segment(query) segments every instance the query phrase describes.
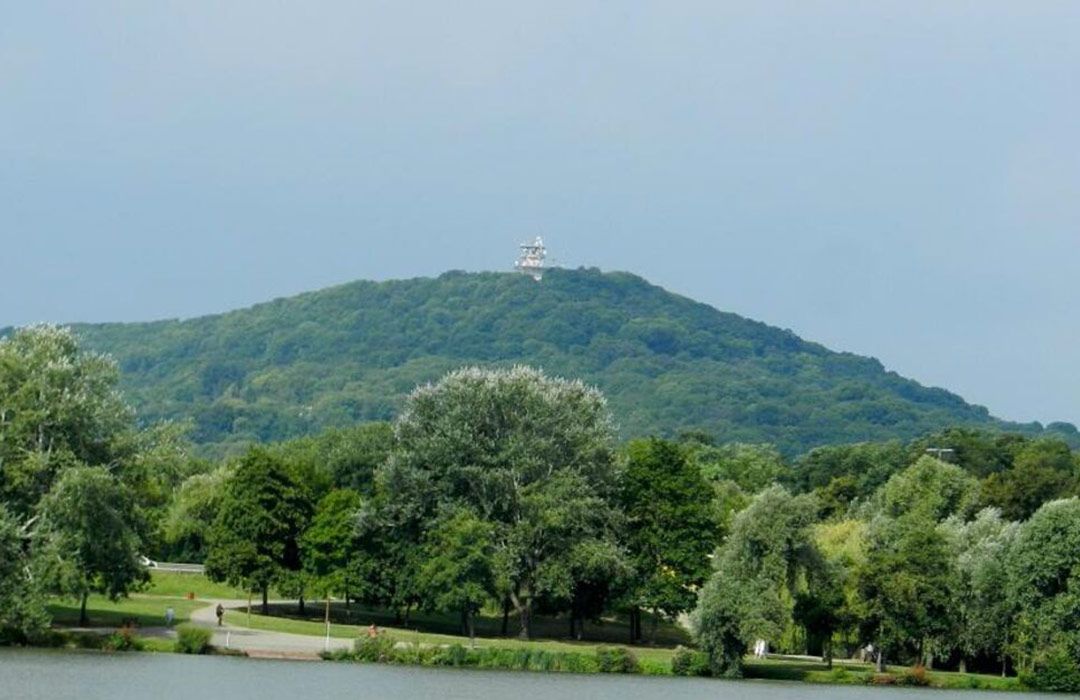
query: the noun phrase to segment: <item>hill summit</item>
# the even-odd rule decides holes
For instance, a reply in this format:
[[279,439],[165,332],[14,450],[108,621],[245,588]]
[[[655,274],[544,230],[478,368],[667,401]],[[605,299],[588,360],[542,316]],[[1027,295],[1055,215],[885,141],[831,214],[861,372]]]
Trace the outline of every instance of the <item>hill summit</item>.
[[553,269],[539,283],[520,274],[447,272],[439,277],[379,282],[359,281],[223,314],[186,320],[75,326],[88,347],[112,354],[121,365],[123,387],[144,419],[192,419],[197,441],[221,445],[286,438],[359,421],[390,419],[411,388],[464,365],[535,365],[554,375],[581,378],[605,391],[623,436],[701,429],[723,440],[773,442],[790,454],[824,443],[911,437],[952,424],[1040,431],[1042,426],[1006,424],[947,390],[926,387],[887,370],[875,359],[835,352],[782,330],[678,296],[629,273]]

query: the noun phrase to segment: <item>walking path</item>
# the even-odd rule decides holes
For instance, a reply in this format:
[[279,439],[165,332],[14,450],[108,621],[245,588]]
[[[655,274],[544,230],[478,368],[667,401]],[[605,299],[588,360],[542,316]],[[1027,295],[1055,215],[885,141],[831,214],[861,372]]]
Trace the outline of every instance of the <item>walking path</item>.
[[[235,611],[246,607],[247,600],[208,600],[208,606],[193,611],[190,617],[191,623],[214,629],[214,633],[211,642],[214,646],[247,652],[249,656],[260,656],[314,658],[323,650],[352,649],[352,640],[330,637],[328,641],[325,637],[252,629],[227,623],[230,617],[241,614]],[[226,608],[225,622],[221,627],[217,626],[216,607],[219,603]]]

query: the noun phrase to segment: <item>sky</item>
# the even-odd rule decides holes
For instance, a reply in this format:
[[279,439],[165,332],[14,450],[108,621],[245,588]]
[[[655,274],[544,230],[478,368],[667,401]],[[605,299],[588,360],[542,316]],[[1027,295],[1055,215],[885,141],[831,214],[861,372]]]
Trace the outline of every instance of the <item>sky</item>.
[[1080,322],[1080,2],[1065,0],[661,2],[301,2],[196,0],[36,2],[0,4],[0,326],[42,321],[127,321],[199,316],[351,280],[432,276],[449,269],[508,270],[522,241],[541,233],[559,264],[631,271],[683,295],[793,331],[833,348],[875,356],[891,369],[930,385],[943,386],[1007,419],[1080,422]]

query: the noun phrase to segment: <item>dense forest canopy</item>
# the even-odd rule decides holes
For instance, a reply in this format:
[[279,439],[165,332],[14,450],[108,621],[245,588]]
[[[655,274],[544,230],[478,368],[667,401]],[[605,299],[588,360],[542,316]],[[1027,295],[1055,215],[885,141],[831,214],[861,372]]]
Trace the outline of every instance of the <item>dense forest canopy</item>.
[[[832,351],[782,330],[675,295],[632,274],[579,270],[551,270],[540,284],[517,274],[449,272],[439,277],[383,282],[360,281],[223,314],[188,320],[76,326],[87,348],[109,353],[119,361],[122,388],[147,424],[162,419],[193,420],[195,441],[221,448],[319,433],[325,428],[394,417],[410,389],[463,366],[533,365],[559,376],[577,377],[601,389],[608,398],[622,438],[646,434],[672,435],[681,430],[699,428],[724,441],[769,442],[790,456],[822,444],[912,437],[952,425],[1004,428],[1028,434],[1043,432],[1040,424],[1007,424],[946,390],[926,387],[884,369],[876,359]],[[1072,425],[1056,423],[1049,428],[1075,441],[1078,437]]]

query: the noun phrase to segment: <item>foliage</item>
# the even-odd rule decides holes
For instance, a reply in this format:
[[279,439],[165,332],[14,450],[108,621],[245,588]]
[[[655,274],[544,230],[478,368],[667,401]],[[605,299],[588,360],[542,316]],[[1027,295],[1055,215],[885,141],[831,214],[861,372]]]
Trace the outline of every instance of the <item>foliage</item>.
[[191,624],[184,624],[177,627],[177,637],[175,643],[175,652],[189,654],[204,654],[209,652],[211,648],[212,631],[207,628]]
[[965,472],[961,467],[947,463],[929,456],[923,456],[910,467],[892,476],[878,493],[883,513],[892,518],[905,516],[939,522],[952,515],[967,516],[974,512],[978,497],[978,484],[975,478]]
[[633,441],[625,449],[625,464],[621,477],[620,504],[626,516],[624,539],[628,547],[635,585],[626,595],[633,605],[661,611],[670,616],[676,616],[692,608],[695,601],[694,591],[702,585],[709,572],[708,556],[719,543],[719,530],[712,504],[708,486],[698,466],[690,463],[681,447],[671,442],[653,438]]
[[100,465],[109,464],[121,457],[124,436],[132,427],[133,415],[115,389],[119,376],[116,364],[104,356],[80,351],[75,336],[70,330],[47,326],[32,326],[0,340],[0,497],[16,514],[24,516],[30,513],[64,467],[79,464]]
[[102,649],[106,651],[139,651],[144,648],[144,644],[137,636],[134,627],[128,625],[119,628],[105,637],[102,641]]
[[349,581],[350,568],[355,557],[359,555],[357,536],[358,519],[362,504],[361,494],[349,489],[338,489],[330,492],[319,502],[309,526],[304,532],[301,541],[301,552],[304,570],[314,579],[318,588],[328,596],[332,593],[346,593],[350,590]]
[[678,646],[674,651],[671,661],[671,670],[674,675],[683,676],[708,676],[710,672],[709,663],[707,655],[699,651],[682,646]]
[[1035,661],[1032,671],[1021,674],[1020,678],[1025,686],[1037,690],[1075,693],[1080,692],[1080,668],[1074,655],[1061,646],[1057,646],[1043,654]]
[[492,371],[469,369],[449,374],[437,384],[415,390],[395,427],[398,448],[377,479],[382,492],[395,495],[384,502],[382,519],[396,521],[398,533],[413,533],[417,543],[426,527],[445,508],[466,507],[494,528],[496,582],[520,616],[522,636],[528,636],[532,611],[539,601],[569,601],[579,582],[609,575],[621,562],[614,538],[615,478],[612,425],[603,396],[579,382],[552,379],[534,369],[520,368]]
[[894,654],[915,649],[917,661],[924,651],[928,651],[927,645],[943,638],[953,630],[956,611],[952,605],[958,583],[949,555],[946,539],[926,517],[927,511],[919,510],[899,519],[879,517],[871,524],[866,560],[858,573],[859,594],[863,605],[861,624],[864,639],[872,642],[882,655]]
[[628,649],[624,647],[602,647],[596,649],[596,655],[600,672],[605,673],[638,673],[641,669],[640,663],[634,654]]
[[463,633],[471,638],[475,636],[473,618],[494,592],[494,565],[493,524],[480,519],[475,513],[467,508],[458,508],[439,519],[427,533],[423,544],[424,558],[419,573],[421,598],[430,609],[445,611],[460,611],[463,619]]
[[55,592],[82,598],[81,622],[85,624],[85,601],[91,591],[103,592],[113,601],[149,578],[139,559],[141,541],[138,534],[139,518],[130,492],[103,467],[72,467],[64,471],[53,488],[39,506],[40,519],[36,525],[35,540],[41,574]]
[[252,448],[237,465],[225,484],[218,515],[209,534],[206,574],[211,580],[263,591],[265,613],[267,591],[270,585],[280,580],[288,573],[301,570],[300,538],[310,519],[312,506],[308,490],[280,460],[264,449]]
[[1075,658],[1080,657],[1080,627],[1076,622],[1080,617],[1080,499],[1074,498],[1045,503],[1029,520],[1021,525],[1007,562],[1010,585],[1019,609],[1017,651],[1031,658],[1046,650],[1063,645]]
[[17,520],[0,503],[0,644],[25,641],[44,632],[48,628],[49,619],[44,607],[44,598],[31,571],[31,562],[27,554],[25,543],[27,538]]
[[[182,321],[78,326],[90,348],[111,353],[121,364],[124,388],[145,419],[195,420],[194,439],[221,447],[291,438],[366,421],[393,419],[411,388],[465,365],[506,366],[523,363],[541,366],[558,375],[579,377],[605,391],[619,420],[623,437],[672,433],[681,428],[703,428],[726,441],[775,444],[789,456],[822,444],[913,437],[951,425],[1006,427],[985,411],[942,389],[929,388],[885,370],[877,360],[828,350],[793,334],[677,296],[630,274],[580,270],[551,270],[540,285],[518,275],[448,273],[434,279],[351,283],[225,314]],[[1038,434],[1042,427],[1034,424],[1010,427]]]
[[177,560],[191,562],[203,562],[206,557],[210,531],[219,514],[226,484],[233,471],[227,466],[221,466],[211,472],[193,475],[184,480],[174,494],[161,522],[161,535],[167,552]]
[[755,497],[750,506],[736,516],[731,533],[720,549],[714,561],[715,571],[700,593],[698,606],[693,615],[695,638],[700,648],[708,654],[711,672],[718,676],[738,677],[742,672],[742,661],[749,639],[777,639],[792,614],[794,586],[800,571],[816,565],[818,557],[812,541],[809,528],[816,516],[817,504],[811,496],[793,496],[780,486],[773,486]]

